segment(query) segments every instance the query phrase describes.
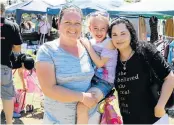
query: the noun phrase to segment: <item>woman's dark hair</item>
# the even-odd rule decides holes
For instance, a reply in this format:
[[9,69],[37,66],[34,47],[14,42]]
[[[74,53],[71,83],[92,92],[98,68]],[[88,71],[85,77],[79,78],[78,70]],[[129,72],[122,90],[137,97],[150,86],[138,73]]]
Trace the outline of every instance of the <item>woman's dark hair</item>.
[[28,22],[22,22],[20,25],[20,26],[22,29],[26,29],[29,30],[32,26],[31,27],[31,22],[27,21]]
[[129,20],[125,18],[120,17],[118,18],[113,19],[113,22],[112,20],[110,27],[109,25],[108,34],[111,39],[112,37],[112,30],[113,26],[120,24],[125,24],[125,25],[130,33],[131,40],[130,45],[133,50],[136,51],[138,44],[138,40],[136,32],[132,24]]
[[27,21],[27,24],[30,30],[32,27],[32,25],[30,21]]
[[59,24],[61,21],[65,11],[68,10],[74,10],[80,13],[80,14],[83,19],[83,14],[81,9],[78,7],[74,5],[64,5],[60,11],[59,14]]

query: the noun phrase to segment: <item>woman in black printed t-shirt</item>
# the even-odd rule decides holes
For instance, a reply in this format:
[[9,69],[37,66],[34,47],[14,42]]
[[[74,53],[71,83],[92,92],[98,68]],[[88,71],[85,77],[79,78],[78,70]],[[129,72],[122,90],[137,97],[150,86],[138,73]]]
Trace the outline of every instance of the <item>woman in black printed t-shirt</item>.
[[[110,26],[109,31],[109,35],[112,39],[113,44],[117,48],[119,52],[116,78],[115,82],[115,86],[118,92],[119,105],[120,109],[123,119],[124,124],[148,124],[159,123],[162,119],[164,124],[168,123],[168,117],[165,112],[165,106],[173,90],[174,86],[174,75],[169,65],[168,64],[152,44],[145,42],[138,42],[136,32],[132,24],[126,18],[122,18],[118,18],[113,20]],[[151,89],[150,71],[149,67],[152,67],[153,70],[160,79],[164,81],[162,88],[161,95],[158,101],[155,100]],[[148,63],[144,60],[146,54]]]

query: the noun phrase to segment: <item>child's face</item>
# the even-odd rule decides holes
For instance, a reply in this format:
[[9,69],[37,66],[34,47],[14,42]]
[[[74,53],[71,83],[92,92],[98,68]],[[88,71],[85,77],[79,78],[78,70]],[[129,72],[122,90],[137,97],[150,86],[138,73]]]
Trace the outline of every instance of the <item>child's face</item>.
[[108,20],[101,17],[92,17],[90,20],[90,24],[89,29],[92,36],[97,42],[102,42],[105,38],[107,34],[108,26],[109,23]]

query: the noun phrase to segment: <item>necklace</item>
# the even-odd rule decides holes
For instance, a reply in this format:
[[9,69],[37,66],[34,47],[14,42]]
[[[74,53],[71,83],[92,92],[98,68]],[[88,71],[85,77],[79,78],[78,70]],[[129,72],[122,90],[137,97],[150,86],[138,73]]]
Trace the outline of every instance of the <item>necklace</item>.
[[123,69],[126,70],[126,67],[127,61],[132,57],[130,56],[134,54],[134,51],[132,51],[129,56],[127,60],[123,63],[124,62],[120,61],[123,66]]

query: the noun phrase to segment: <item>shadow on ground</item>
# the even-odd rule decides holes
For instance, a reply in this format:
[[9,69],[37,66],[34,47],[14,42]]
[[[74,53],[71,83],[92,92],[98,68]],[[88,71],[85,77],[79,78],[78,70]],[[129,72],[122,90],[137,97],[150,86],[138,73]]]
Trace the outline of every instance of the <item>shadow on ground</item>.
[[[19,118],[13,118],[13,124],[24,124],[23,119],[25,118],[29,118],[39,120],[43,119],[43,113],[44,115],[43,110],[44,109],[39,108],[35,108],[37,109],[33,109],[35,110],[31,112],[27,112],[23,111],[21,114],[21,117]],[[2,110],[0,116],[1,114],[1,124],[5,124],[5,116],[3,111]]]

